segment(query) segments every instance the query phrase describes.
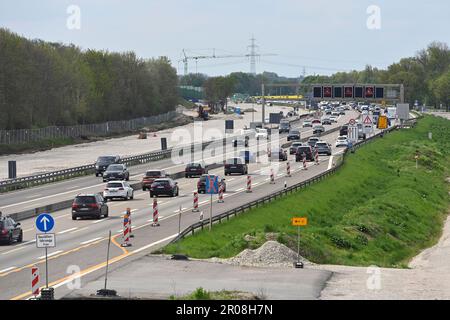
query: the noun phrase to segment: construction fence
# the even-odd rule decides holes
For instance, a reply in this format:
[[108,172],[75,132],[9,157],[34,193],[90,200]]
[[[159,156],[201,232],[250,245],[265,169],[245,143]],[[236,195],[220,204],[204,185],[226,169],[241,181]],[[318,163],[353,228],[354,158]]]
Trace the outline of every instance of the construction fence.
[[143,117],[135,119],[119,121],[113,121],[97,124],[90,124],[71,126],[54,126],[36,129],[0,130],[0,144],[10,145],[15,144],[21,144],[39,141],[41,140],[63,138],[76,138],[92,136],[103,136],[138,130],[146,126],[158,124],[172,120],[177,116],[177,111],[171,111],[167,113],[149,117]]

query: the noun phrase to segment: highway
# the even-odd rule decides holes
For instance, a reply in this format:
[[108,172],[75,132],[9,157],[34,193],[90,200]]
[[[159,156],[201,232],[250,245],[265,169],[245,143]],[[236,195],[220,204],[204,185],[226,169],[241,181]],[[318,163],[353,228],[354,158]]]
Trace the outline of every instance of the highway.
[[[110,253],[112,268],[120,267],[130,260],[152,251],[167,243],[178,234],[179,214],[181,207],[181,230],[198,221],[200,213],[192,213],[193,192],[196,188],[197,178],[177,180],[180,188],[180,196],[175,198],[158,198],[161,227],[151,227],[152,219],[152,203],[147,192],[135,191],[135,199],[131,201],[119,201],[109,202],[110,215],[107,219],[71,221],[71,210],[67,209],[52,213],[56,221],[55,228],[57,247],[49,251],[49,285],[56,287],[56,298],[61,297],[72,290],[70,278],[71,272],[77,268],[81,271],[82,281],[88,281],[102,274],[105,263],[108,230],[113,233],[113,242]],[[277,175],[275,185],[269,184],[269,178],[260,163],[249,164],[249,172],[252,176],[252,193],[245,193],[246,176],[226,176],[227,190],[224,203],[219,204],[215,195],[212,214],[216,215],[243,204],[284,188],[285,180],[289,185],[303,181],[328,169],[331,164],[330,157],[320,156],[320,165],[308,164],[308,170],[302,170],[302,163],[295,163],[294,155],[289,155],[292,177],[286,177],[286,163],[280,163],[280,170]],[[24,243],[0,247],[0,299],[25,299],[30,297],[30,267],[37,264],[41,269],[41,284],[44,283],[45,266],[43,257],[44,250],[35,248],[34,240],[36,232],[33,218],[21,221],[24,232]],[[72,197],[80,192],[100,192],[105,184],[96,176],[80,178],[18,192],[13,192],[2,198],[2,207],[21,210],[35,203],[43,204],[44,197],[49,203]],[[127,207],[132,208],[132,223],[134,236],[131,248],[120,248],[122,229],[122,216]],[[132,180],[138,181],[144,171],[150,168],[171,168],[170,158],[162,161],[131,168]],[[199,200],[200,208],[206,219],[209,214],[209,195],[200,195]],[[350,118],[360,116],[356,111],[347,111],[346,115],[339,118],[339,123],[332,126],[326,126],[327,129],[347,123]],[[323,139],[334,145],[339,132],[323,135]],[[309,128],[301,129],[303,137],[311,136],[313,131]],[[223,168],[211,169],[210,173],[223,175]],[[333,155],[342,153],[343,149],[333,148]],[[281,144],[286,142],[285,136],[280,136]]]

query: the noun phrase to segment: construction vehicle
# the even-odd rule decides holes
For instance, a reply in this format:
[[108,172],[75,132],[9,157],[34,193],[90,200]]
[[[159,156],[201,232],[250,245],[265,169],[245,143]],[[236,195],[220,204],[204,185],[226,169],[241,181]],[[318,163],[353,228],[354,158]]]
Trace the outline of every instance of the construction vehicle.
[[209,114],[210,108],[207,106],[200,106],[202,105],[198,106],[198,117],[204,120],[205,121],[209,119]]

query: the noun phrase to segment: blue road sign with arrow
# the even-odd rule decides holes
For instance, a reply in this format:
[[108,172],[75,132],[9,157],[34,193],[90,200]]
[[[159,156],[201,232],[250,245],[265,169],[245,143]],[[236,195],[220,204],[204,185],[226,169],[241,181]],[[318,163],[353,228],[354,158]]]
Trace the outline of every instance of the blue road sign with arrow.
[[44,232],[48,232],[52,230],[54,226],[54,221],[53,217],[49,214],[44,213],[39,215],[36,220],[36,226],[39,231]]

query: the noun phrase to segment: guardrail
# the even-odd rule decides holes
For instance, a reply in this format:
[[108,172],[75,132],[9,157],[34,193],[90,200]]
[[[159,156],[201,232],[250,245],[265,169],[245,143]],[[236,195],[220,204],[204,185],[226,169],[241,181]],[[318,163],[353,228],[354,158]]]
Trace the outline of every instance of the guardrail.
[[[0,181],[0,193],[3,193],[15,190],[28,188],[40,185],[54,182],[76,177],[94,174],[95,170],[95,164],[90,164],[46,173],[12,179]],[[155,151],[139,155],[122,158],[120,161],[128,166],[138,165],[154,161],[165,159],[170,157],[174,148],[171,148],[163,151]],[[210,143],[214,142],[218,143],[216,139],[201,143],[203,151]],[[310,114],[305,114],[290,122],[293,123],[298,121],[303,118],[312,115]],[[199,143],[193,143],[191,146],[191,150],[195,148]],[[181,151],[188,146],[181,146],[174,150],[178,149]],[[230,139],[240,137],[240,135],[227,138]],[[225,143],[226,139],[222,139],[222,143]]]
[[[345,162],[345,156],[349,151],[349,149],[345,149],[343,161],[334,167],[309,179],[282,190],[260,198],[246,204],[212,217],[212,223],[218,222],[221,223],[224,219],[228,220],[232,216],[236,216],[241,213],[243,213],[253,208],[260,206],[291,193],[311,185],[322,180],[330,175],[335,173]],[[210,218],[206,219],[193,224],[185,229],[169,243],[174,243],[182,239],[189,234],[194,234],[197,229],[202,229],[210,224]],[[382,137],[386,132],[390,132],[397,129],[397,125],[390,128],[364,140],[360,141],[353,146],[353,149],[357,149],[378,137]]]

